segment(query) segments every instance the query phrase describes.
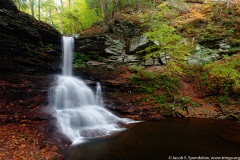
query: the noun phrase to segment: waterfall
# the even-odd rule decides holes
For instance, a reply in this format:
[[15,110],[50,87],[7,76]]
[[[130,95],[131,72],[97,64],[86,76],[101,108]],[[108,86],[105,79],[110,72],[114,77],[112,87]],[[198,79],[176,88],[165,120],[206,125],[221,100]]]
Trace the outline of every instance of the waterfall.
[[74,43],[74,39],[71,37],[63,37],[62,42],[63,40],[62,44],[63,42],[63,49],[62,47],[63,53],[63,75],[66,76],[72,76],[72,56]]
[[97,83],[96,90],[96,96],[97,104],[100,106],[104,106],[103,101],[103,96],[102,92],[101,85],[98,81]]
[[73,143],[80,143],[85,141],[86,139],[100,137],[109,135],[115,131],[121,131],[125,129],[121,127],[117,124],[122,123],[127,124],[135,121],[125,118],[120,118],[116,116],[106,109],[103,105],[103,100],[101,87],[100,83],[97,83],[96,88],[96,94],[80,79],[76,78],[72,76],[72,60],[73,46],[74,40],[70,37],[63,37],[63,64],[63,75],[57,76],[57,85],[50,89],[50,101],[53,108],[55,112],[55,116],[58,121],[60,130],[65,134],[71,139]]

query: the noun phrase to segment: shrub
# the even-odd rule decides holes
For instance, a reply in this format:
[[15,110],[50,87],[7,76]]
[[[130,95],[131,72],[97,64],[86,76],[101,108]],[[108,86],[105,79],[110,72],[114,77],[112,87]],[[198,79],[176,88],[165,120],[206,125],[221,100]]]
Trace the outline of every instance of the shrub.
[[177,93],[177,89],[180,85],[179,78],[178,76],[172,76],[165,74],[160,74],[160,73],[144,71],[144,70],[141,69],[139,70],[131,76],[129,78],[130,84],[131,84],[136,87],[134,91],[147,94],[151,94],[152,99],[156,100],[160,103],[164,103],[168,101],[172,98],[173,99],[175,93]]
[[237,55],[230,57],[226,56],[220,61],[215,62],[210,64],[205,65],[203,69],[208,75],[207,79],[211,85],[211,88],[208,88],[209,90],[217,95],[230,95],[239,94],[240,88],[240,59],[239,55]]

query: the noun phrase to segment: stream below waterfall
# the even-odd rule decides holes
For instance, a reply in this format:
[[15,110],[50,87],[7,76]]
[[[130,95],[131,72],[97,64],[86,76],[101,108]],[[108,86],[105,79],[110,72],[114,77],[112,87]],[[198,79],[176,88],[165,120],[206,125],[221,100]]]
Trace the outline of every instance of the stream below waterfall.
[[226,120],[193,119],[165,119],[167,120],[155,121],[149,121],[136,124],[133,128],[114,136],[106,138],[100,138],[92,139],[85,143],[73,146],[66,149],[64,157],[65,160],[165,160],[177,158],[181,159],[201,156],[202,159],[210,159],[214,157],[224,156],[226,160],[230,157],[234,157],[240,159],[240,123]]
[[[231,121],[223,120],[195,119],[169,119],[158,121],[150,121],[138,123],[130,119],[117,117],[104,107],[102,92],[100,83],[96,83],[96,93],[79,78],[74,77],[72,70],[72,57],[74,46],[74,39],[71,37],[63,37],[63,74],[56,77],[56,85],[50,88],[49,95],[50,106],[53,110],[53,114],[57,120],[57,125],[60,131],[66,135],[74,144],[65,150],[64,160],[143,160],[192,159],[187,156],[206,156],[202,159],[210,159],[218,156],[239,157],[238,160],[240,159],[240,123]],[[133,127],[128,130],[124,127]]]

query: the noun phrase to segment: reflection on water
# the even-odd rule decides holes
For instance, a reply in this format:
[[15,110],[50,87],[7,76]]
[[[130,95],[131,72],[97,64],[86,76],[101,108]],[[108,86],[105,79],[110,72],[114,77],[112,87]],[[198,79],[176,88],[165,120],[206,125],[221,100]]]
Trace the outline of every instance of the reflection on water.
[[155,122],[145,122],[137,124],[135,127],[127,131],[123,132],[116,136],[103,139],[96,139],[84,144],[77,146],[70,147],[66,150],[64,159],[69,160],[163,160],[167,160],[169,156],[234,156],[240,157],[240,123],[236,122],[215,120],[197,119],[168,119]]

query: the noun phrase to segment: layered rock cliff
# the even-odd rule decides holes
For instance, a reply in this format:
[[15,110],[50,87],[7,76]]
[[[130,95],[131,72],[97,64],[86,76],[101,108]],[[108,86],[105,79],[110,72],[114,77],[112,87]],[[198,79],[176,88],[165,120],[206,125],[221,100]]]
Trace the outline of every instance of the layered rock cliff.
[[[18,10],[11,0],[1,0],[0,11],[0,126],[1,140],[0,145],[5,147],[7,150],[0,155],[0,159],[16,159],[20,158],[16,153],[21,153],[23,157],[30,158],[30,152],[26,151],[26,155],[23,150],[28,144],[28,139],[32,139],[32,142],[29,147],[34,145],[37,150],[31,151],[32,152],[48,148],[49,144],[46,139],[52,136],[45,136],[54,128],[50,124],[54,119],[51,115],[44,112],[43,108],[48,105],[48,90],[53,79],[52,75],[60,72],[61,50],[61,34],[53,28],[45,23],[40,21],[38,21],[29,15]],[[11,150],[9,144],[14,145],[19,144],[17,150]],[[44,160],[47,156],[51,156],[53,155],[43,154]],[[1,135],[6,132],[9,134]],[[21,136],[25,134],[25,138]]]
[[18,11],[16,7],[10,1],[4,0],[3,4],[1,4],[0,13],[0,44],[1,42],[0,51],[0,67],[1,73],[6,72],[14,72],[33,73],[40,72],[42,73],[57,70],[59,63],[59,54],[55,51],[59,51],[60,47],[61,39],[61,35],[54,29],[48,25],[43,22],[38,21],[29,15],[25,13]]

